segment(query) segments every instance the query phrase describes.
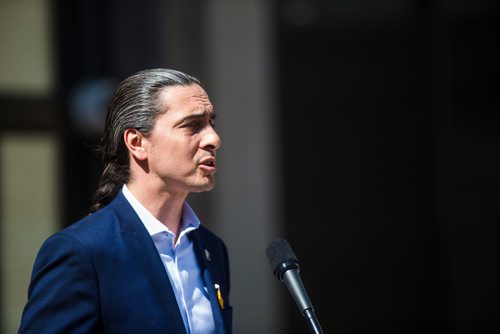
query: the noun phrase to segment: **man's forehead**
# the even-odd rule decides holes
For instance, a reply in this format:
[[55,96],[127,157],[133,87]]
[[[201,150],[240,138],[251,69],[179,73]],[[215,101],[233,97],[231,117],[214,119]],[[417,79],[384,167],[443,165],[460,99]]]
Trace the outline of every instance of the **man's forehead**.
[[190,113],[196,113],[205,114],[203,113],[213,114],[213,106],[207,94],[202,87],[196,84],[193,84],[188,86],[169,86],[162,90],[159,97],[160,102],[165,112],[175,110],[182,110],[186,111],[190,109]]
[[186,86],[173,86],[167,87],[160,92],[159,101],[162,105],[162,109],[172,117],[178,118],[179,117],[183,117],[187,114],[191,114],[206,115],[203,117],[214,117],[214,110],[209,98],[205,91],[197,84]]

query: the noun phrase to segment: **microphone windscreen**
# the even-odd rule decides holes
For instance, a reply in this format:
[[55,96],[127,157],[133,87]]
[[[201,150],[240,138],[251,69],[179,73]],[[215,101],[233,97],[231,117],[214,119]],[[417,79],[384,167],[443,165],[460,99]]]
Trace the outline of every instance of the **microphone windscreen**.
[[273,271],[280,267],[283,263],[287,263],[291,262],[298,263],[298,260],[296,256],[291,247],[287,241],[283,239],[277,239],[272,241],[266,250],[266,253],[270,264]]

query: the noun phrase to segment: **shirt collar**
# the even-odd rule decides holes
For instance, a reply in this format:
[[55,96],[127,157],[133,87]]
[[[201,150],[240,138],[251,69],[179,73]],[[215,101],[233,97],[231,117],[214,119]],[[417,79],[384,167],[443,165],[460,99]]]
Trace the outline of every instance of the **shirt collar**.
[[[162,223],[148,211],[130,191],[126,185],[124,184],[122,188],[122,193],[135,211],[151,236],[164,232],[174,235],[175,234],[171,231]],[[200,221],[192,209],[187,202],[183,202],[183,209],[179,239],[184,235],[200,226]]]

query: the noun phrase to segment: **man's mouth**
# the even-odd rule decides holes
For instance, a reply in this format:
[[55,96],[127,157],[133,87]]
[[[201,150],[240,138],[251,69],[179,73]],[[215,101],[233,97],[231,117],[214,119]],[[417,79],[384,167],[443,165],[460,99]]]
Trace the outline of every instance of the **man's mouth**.
[[202,165],[213,167],[215,167],[215,161],[211,160],[208,161],[204,162],[203,161]]
[[215,157],[210,157],[200,161],[200,167],[205,171],[211,173],[215,173],[216,171],[216,161]]

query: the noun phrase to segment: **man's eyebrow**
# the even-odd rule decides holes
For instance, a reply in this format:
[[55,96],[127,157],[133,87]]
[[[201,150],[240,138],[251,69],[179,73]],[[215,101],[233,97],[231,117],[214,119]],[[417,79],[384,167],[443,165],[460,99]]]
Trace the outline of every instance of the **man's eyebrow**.
[[215,119],[217,117],[216,116],[215,112],[203,111],[204,112],[189,115],[183,118],[180,123],[190,122],[191,121],[196,120],[207,119],[207,118],[211,119]]

